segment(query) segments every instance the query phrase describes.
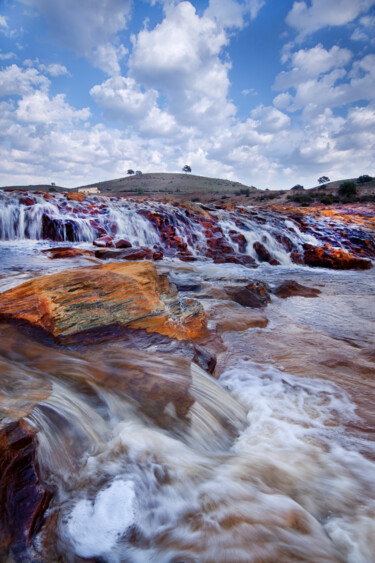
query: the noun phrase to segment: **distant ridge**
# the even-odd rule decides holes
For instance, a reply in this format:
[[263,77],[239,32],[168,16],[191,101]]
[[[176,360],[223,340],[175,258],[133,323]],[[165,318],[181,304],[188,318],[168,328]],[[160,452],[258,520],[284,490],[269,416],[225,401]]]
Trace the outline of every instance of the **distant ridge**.
[[243,183],[228,180],[188,174],[176,173],[145,173],[140,175],[130,175],[122,178],[95,183],[83,186],[79,186],[79,188],[97,187],[101,193],[121,193],[141,191],[148,192],[160,192],[171,193],[180,192],[184,194],[201,192],[201,193],[218,191],[222,193],[231,192],[243,189],[250,190],[250,192],[257,192],[257,188],[244,185]]

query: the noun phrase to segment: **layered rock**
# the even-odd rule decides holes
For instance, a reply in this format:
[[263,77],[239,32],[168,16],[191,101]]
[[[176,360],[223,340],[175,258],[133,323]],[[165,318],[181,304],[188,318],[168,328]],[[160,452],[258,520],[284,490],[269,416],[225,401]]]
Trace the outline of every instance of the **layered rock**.
[[36,431],[22,419],[0,427],[0,556],[2,551],[4,556],[10,547],[15,555],[20,552],[24,554],[43,523],[43,517],[52,497],[50,493],[45,490],[39,481],[36,459]]
[[109,336],[114,328],[144,329],[148,332],[155,332],[181,340],[201,337],[206,331],[206,321],[203,309],[198,302],[188,299],[180,299],[176,287],[171,284],[166,276],[159,276],[154,265],[145,261],[80,268],[34,279],[0,295],[0,318],[27,323],[44,330],[59,342],[69,342],[81,338],[90,337],[93,333],[104,338]]

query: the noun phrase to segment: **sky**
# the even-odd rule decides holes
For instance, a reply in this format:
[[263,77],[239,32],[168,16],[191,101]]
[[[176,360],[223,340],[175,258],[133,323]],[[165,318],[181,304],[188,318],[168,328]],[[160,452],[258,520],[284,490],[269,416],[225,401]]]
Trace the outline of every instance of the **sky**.
[[192,174],[235,180],[264,189],[288,189],[298,183],[311,188],[322,174],[336,180],[367,174],[375,176],[375,0],[14,0],[0,0],[0,186],[53,182],[69,188],[125,176],[128,169],[150,172],[180,172],[185,163],[192,167]]

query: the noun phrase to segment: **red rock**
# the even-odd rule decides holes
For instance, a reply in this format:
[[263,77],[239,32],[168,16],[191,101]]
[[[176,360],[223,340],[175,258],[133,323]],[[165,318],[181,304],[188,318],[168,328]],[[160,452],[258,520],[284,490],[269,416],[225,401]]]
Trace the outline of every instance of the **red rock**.
[[247,241],[244,235],[234,230],[229,230],[229,235],[232,241],[238,244],[239,250],[239,252],[243,253],[246,252],[247,245]]
[[272,265],[280,265],[280,263],[273,257],[272,256],[263,244],[257,241],[257,242],[253,243],[253,247],[255,250],[257,254],[258,258],[261,262],[267,262],[271,264]]
[[247,286],[243,287],[225,288],[228,295],[236,302],[245,307],[258,308],[265,307],[271,300],[269,287],[264,283],[259,281],[249,282]]
[[103,248],[111,248],[115,247],[115,244],[113,240],[113,236],[107,235],[105,235],[93,241],[93,245]]
[[132,247],[132,244],[128,241],[124,239],[121,239],[115,242],[115,247],[118,248],[128,248]]
[[287,298],[293,296],[300,296],[310,298],[317,297],[321,293],[319,289],[304,286],[293,280],[286,280],[272,292],[276,295],[281,298]]
[[371,261],[366,259],[356,257],[352,254],[341,249],[334,249],[328,243],[323,247],[315,247],[306,243],[304,246],[304,263],[312,267],[319,267],[335,269],[367,269],[371,268]]
[[14,547],[17,552],[27,549],[35,535],[39,530],[43,521],[43,517],[52,497],[42,486],[39,480],[36,459],[36,431],[21,419],[17,422],[13,422],[0,429],[0,545],[4,548]]

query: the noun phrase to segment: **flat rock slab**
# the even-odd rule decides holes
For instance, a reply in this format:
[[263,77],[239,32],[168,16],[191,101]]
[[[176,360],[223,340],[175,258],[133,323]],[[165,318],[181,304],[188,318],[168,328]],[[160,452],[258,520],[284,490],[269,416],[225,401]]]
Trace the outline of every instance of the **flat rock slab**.
[[125,327],[135,329],[144,329],[148,332],[155,332],[181,340],[198,338],[206,334],[206,319],[202,306],[196,301],[180,298],[176,288],[164,274],[159,276],[153,263],[145,261],[109,264],[91,267],[79,268],[31,280],[0,295],[0,319],[11,321],[21,321],[42,329],[52,336],[57,341],[62,343],[72,341],[96,332],[107,331],[109,335],[112,327]]

